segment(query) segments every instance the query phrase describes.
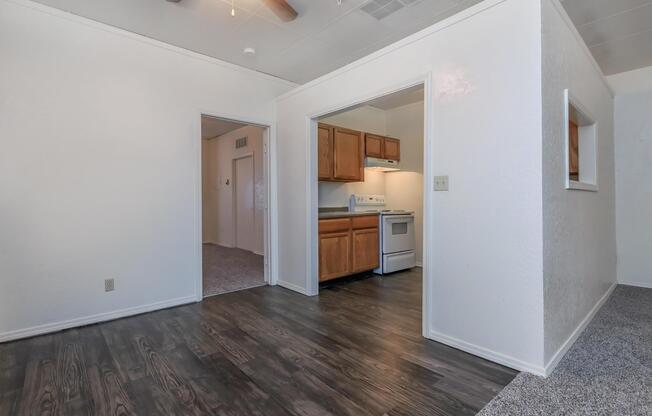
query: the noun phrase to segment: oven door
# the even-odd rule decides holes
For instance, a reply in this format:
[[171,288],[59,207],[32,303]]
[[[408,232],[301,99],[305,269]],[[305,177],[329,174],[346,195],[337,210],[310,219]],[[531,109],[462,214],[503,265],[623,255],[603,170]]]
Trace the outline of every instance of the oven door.
[[387,215],[383,216],[382,233],[382,252],[386,254],[411,250],[415,250],[414,215]]

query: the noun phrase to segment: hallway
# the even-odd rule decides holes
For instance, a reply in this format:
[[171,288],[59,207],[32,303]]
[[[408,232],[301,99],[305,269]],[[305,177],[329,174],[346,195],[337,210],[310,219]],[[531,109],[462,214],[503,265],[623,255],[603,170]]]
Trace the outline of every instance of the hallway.
[[214,244],[203,244],[203,287],[204,297],[212,296],[250,288],[265,285],[264,276],[264,257],[242,249],[236,248],[229,248]]

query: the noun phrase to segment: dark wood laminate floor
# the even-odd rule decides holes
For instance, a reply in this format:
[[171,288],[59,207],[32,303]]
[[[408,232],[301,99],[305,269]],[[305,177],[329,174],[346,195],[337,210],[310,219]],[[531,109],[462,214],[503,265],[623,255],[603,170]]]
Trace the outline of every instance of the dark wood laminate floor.
[[352,282],[323,289],[319,297],[308,298],[279,287],[262,287],[209,298],[201,303],[0,345],[0,415],[202,415],[457,415],[475,414],[515,377],[516,372],[421,337],[421,278],[419,269],[409,272]]

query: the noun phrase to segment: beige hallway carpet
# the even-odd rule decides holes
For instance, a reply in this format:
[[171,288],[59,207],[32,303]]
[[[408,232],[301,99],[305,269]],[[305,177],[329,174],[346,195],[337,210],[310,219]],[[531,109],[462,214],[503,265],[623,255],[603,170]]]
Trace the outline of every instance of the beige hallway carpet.
[[595,317],[548,378],[542,378],[522,372],[495,398],[481,411],[480,416],[597,416],[652,416],[652,289],[619,285]]
[[265,285],[264,276],[264,257],[245,250],[235,248],[230,248],[212,244],[203,244],[203,285],[204,297]]

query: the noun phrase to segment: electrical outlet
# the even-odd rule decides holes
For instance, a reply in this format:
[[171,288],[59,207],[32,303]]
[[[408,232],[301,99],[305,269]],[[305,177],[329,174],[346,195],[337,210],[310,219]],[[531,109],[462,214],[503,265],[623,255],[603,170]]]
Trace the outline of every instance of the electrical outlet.
[[114,291],[114,279],[112,278],[110,279],[105,279],[105,292],[109,292]]
[[449,177],[447,176],[435,176],[434,179],[434,186],[433,184],[434,191],[448,191],[449,189]]

